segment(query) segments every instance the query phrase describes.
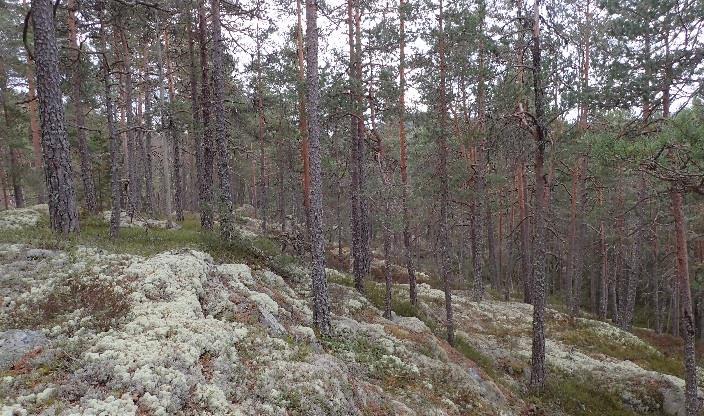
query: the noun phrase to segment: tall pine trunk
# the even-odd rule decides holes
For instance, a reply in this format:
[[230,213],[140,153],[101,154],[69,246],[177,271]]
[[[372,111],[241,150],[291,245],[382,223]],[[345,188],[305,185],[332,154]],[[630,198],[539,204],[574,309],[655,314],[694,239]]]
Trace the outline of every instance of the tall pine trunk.
[[[43,174],[43,168],[41,144],[41,134],[39,124],[39,119],[36,98],[36,84],[34,74],[31,66],[34,61],[28,56],[27,60],[26,75],[28,86],[28,105],[30,124],[30,130],[33,154],[33,168],[38,174]],[[41,204],[46,203],[46,194],[45,185],[40,183],[38,186],[37,202]]]
[[210,112],[211,103],[211,91],[208,61],[207,30],[207,26],[205,6],[205,0],[198,0],[198,39],[200,51],[201,79],[201,95],[200,106],[201,110],[202,132],[201,149],[202,157],[201,161],[202,165],[199,171],[201,174],[199,194],[201,217],[201,228],[208,230],[212,230],[213,226],[213,201],[212,190],[214,153]]
[[297,19],[296,36],[298,80],[299,84],[297,90],[298,97],[299,129],[299,133],[301,137],[301,146],[303,201],[307,233],[310,234],[310,175],[309,152],[308,124],[306,108],[305,75],[303,30],[302,21],[301,0],[296,0],[297,12]]
[[141,210],[141,179],[138,174],[137,151],[138,146],[135,127],[135,120],[133,108],[133,91],[132,68],[132,54],[128,42],[127,35],[121,27],[119,34],[123,48],[122,56],[124,72],[123,76],[124,86],[124,97],[125,101],[123,104],[126,116],[127,156],[128,164],[127,168],[128,178],[128,201],[127,212],[130,218],[134,217],[137,211]]
[[350,199],[351,203],[351,223],[353,270],[356,290],[364,292],[364,280],[368,273],[369,254],[368,249],[369,232],[366,223],[368,215],[365,196],[364,159],[364,130],[362,100],[361,55],[360,11],[358,2],[354,0],[348,0],[347,6],[348,16],[348,35],[350,62],[349,64],[350,84],[351,116],[350,115],[351,147],[350,173],[351,181]]
[[175,120],[175,90],[169,52],[169,41],[168,30],[164,30],[165,48],[166,70],[168,80],[169,102],[168,125],[169,132],[173,148],[173,175],[172,179],[174,191],[174,207],[176,215],[176,221],[183,222],[184,218],[183,207],[184,192],[183,187],[182,162],[182,153],[181,136]]
[[153,84],[150,80],[149,71],[149,65],[148,48],[145,44],[144,53],[144,64],[143,71],[145,75],[144,88],[144,113],[143,115],[145,128],[144,135],[144,169],[145,191],[144,210],[149,214],[153,214],[155,207],[155,201],[153,175],[153,150],[152,146],[153,128],[153,116],[152,112],[153,90]]
[[9,132],[11,131],[13,124],[10,113],[7,95],[7,81],[8,79],[3,62],[0,62],[0,98],[4,115],[6,130],[8,134],[5,138],[7,148],[6,151],[9,157],[9,174],[13,190],[13,194],[16,208],[20,208],[24,207],[24,194],[22,185],[20,172],[21,168],[19,161],[20,157],[19,150],[10,141]]
[[533,273],[531,263],[532,252],[530,242],[530,219],[528,215],[527,198],[527,194],[526,190],[527,186],[525,172],[525,163],[520,159],[517,165],[516,183],[517,181],[517,194],[519,210],[520,232],[521,280],[523,284],[523,301],[526,303],[532,303]]
[[68,4],[68,17],[69,45],[71,49],[71,60],[70,64],[71,70],[71,99],[73,104],[74,118],[74,122],[76,130],[76,138],[81,169],[81,177],[83,185],[86,208],[90,214],[97,214],[98,210],[96,192],[93,178],[92,157],[86,140],[85,121],[85,111],[83,103],[81,51],[77,41],[77,24],[76,13],[78,5],[76,0],[70,0]]
[[683,192],[674,187],[670,190],[671,208],[675,223],[676,269],[680,301],[681,328],[683,332],[684,348],[685,380],[685,409],[688,416],[693,416],[699,414],[699,401],[697,395],[697,368],[695,352],[695,328],[689,272],[687,240],[687,235],[683,204]]
[[268,213],[268,194],[267,189],[265,134],[265,120],[263,98],[262,71],[261,64],[261,46],[257,27],[257,100],[256,104],[257,110],[258,125],[257,134],[260,148],[259,151],[259,164],[260,174],[259,180],[260,196],[261,228],[265,233],[267,229]]
[[306,76],[307,86],[307,103],[309,127],[311,190],[311,208],[310,212],[311,224],[312,261],[311,276],[311,288],[313,299],[313,318],[316,329],[324,336],[332,335],[330,312],[329,296],[325,271],[325,245],[323,233],[323,204],[322,181],[321,152],[320,140],[322,135],[319,112],[320,98],[320,91],[318,69],[318,39],[319,35],[317,25],[317,0],[306,0],[306,50],[307,72]]
[[406,138],[405,119],[405,92],[406,88],[405,67],[406,63],[405,58],[405,0],[399,0],[399,110],[399,160],[402,191],[401,197],[403,224],[403,233],[404,253],[409,283],[409,294],[411,305],[417,305],[417,293],[415,272],[410,227],[410,216],[408,204],[409,193],[408,170],[408,154]]
[[203,151],[202,147],[203,133],[202,123],[198,93],[197,67],[195,51],[195,38],[194,29],[192,21],[193,18],[190,7],[187,22],[188,42],[189,72],[189,82],[192,122],[191,127],[194,140],[196,179],[195,183],[197,191],[201,189],[201,182],[203,174],[202,170],[203,166]]
[[440,77],[438,105],[439,127],[436,140],[438,155],[438,162],[437,173],[440,184],[439,210],[440,214],[438,225],[438,255],[440,274],[442,280],[445,297],[447,341],[454,346],[454,322],[452,306],[451,269],[448,222],[449,191],[449,185],[447,167],[448,158],[447,127],[447,108],[446,85],[445,41],[443,27],[443,0],[439,1],[438,33],[439,73]]
[[547,129],[544,110],[544,88],[542,82],[540,33],[540,0],[535,0],[533,7],[533,21],[531,50],[532,54],[534,99],[535,111],[535,126],[534,133],[536,146],[535,151],[534,169],[535,179],[535,204],[534,213],[535,229],[532,296],[533,310],[533,328],[530,387],[537,392],[543,389],[546,381],[545,364],[545,308],[546,286],[545,282],[546,270],[546,236],[544,219],[546,179],[544,173],[544,166],[545,148],[547,140]]
[[161,34],[159,14],[155,13],[155,30],[157,38],[157,66],[159,94],[159,107],[160,133],[159,137],[161,141],[162,156],[160,161],[163,178],[163,185],[166,217],[168,226],[172,226],[172,194],[171,171],[168,163],[169,149],[165,136],[167,125],[167,119],[168,115],[164,112],[165,106],[164,73],[164,65],[161,39],[162,33]]
[[37,78],[37,88],[42,135],[42,143],[47,189],[49,196],[50,225],[53,230],[66,234],[79,232],[80,228],[70,161],[70,152],[60,85],[59,58],[53,16],[53,3],[49,0],[32,0],[31,9],[34,34],[34,44]]
[[233,201],[231,185],[231,175],[229,163],[231,154],[226,126],[224,103],[224,93],[225,85],[224,80],[225,72],[223,56],[223,44],[221,35],[220,0],[211,0],[212,28],[213,45],[212,52],[213,74],[213,108],[215,141],[218,154],[219,192],[220,234],[228,240],[234,236],[233,209]]

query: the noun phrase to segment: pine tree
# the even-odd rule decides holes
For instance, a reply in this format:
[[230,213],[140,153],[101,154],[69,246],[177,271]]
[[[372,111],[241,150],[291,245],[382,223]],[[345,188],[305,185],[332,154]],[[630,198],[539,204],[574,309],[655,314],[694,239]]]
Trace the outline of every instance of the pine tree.
[[69,147],[60,84],[59,59],[53,15],[53,4],[48,0],[32,0],[31,9],[34,34],[34,56],[36,64],[36,78],[42,136],[42,143],[50,216],[50,223],[53,230],[66,234],[79,232],[80,228],[73,181]]
[[319,111],[320,101],[320,91],[318,69],[318,49],[317,4],[316,0],[306,0],[306,72],[308,122],[309,130],[311,186],[311,208],[310,213],[312,253],[311,288],[313,299],[313,320],[316,328],[322,335],[328,336],[332,334],[330,311],[329,296],[325,271],[325,245],[323,231],[323,194],[322,189],[321,138],[322,134]]

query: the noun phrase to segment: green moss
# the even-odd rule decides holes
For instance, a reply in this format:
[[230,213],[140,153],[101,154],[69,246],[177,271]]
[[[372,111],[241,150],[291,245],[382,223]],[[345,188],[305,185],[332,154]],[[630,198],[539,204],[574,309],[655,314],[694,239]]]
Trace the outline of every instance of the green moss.
[[285,408],[294,415],[303,414],[302,399],[302,394],[298,391],[293,390],[283,392],[283,397],[282,397],[285,402]]
[[337,271],[332,273],[327,273],[327,277],[329,282],[338,284],[343,286],[350,287],[354,287],[354,278],[350,274]]
[[605,336],[599,333],[590,325],[578,322],[567,329],[555,335],[566,344],[573,345],[588,353],[602,354],[622,361],[629,360],[646,369],[683,378],[684,369],[681,361],[671,357],[667,357],[656,349],[644,343],[626,342],[618,338]]
[[[398,315],[398,316],[411,317],[411,316],[420,318],[418,310],[411,304],[408,294],[403,294],[392,288],[392,311]],[[368,300],[382,311],[385,307],[385,303],[386,289],[385,284],[374,282],[369,280],[365,282],[365,294]]]
[[492,379],[497,380],[498,378],[492,359],[479,351],[462,337],[456,335],[454,348],[468,358],[474,362]]
[[586,378],[580,378],[553,373],[548,378],[546,387],[542,392],[529,395],[527,400],[535,405],[542,411],[559,409],[560,413],[577,416],[597,415],[622,416],[633,416],[637,414],[626,408],[618,395],[605,390],[599,382]]
[[96,217],[81,218],[81,232],[77,235],[65,236],[53,233],[49,228],[48,223],[43,216],[39,224],[35,227],[0,233],[0,242],[16,243],[21,242],[48,249],[69,249],[78,245],[84,245],[98,247],[109,251],[147,256],[168,250],[180,248],[197,248],[201,243],[201,237],[200,228],[196,217],[189,217],[183,223],[181,229],[173,230],[154,228],[147,229],[135,228],[121,228],[118,238],[112,239],[109,235],[109,228],[102,218]]

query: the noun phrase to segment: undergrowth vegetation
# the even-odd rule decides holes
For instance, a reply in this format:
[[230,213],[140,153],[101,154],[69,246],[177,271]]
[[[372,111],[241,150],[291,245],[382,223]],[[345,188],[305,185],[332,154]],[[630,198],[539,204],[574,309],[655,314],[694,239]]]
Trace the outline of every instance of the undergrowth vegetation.
[[623,361],[627,360],[635,363],[644,368],[666,374],[683,377],[684,371],[682,360],[667,356],[651,346],[642,342],[624,342],[622,339],[604,336],[587,325],[576,324],[562,333],[558,336],[565,342],[589,353],[602,354]]
[[[107,225],[102,218],[90,217],[82,219],[80,234],[69,237],[58,236],[50,231],[46,219],[42,218],[36,227],[0,232],[0,243],[25,243],[33,247],[64,250],[74,254],[78,246],[96,247],[110,252],[149,256],[168,250],[194,249],[208,252],[217,263],[245,263],[254,268],[268,268],[285,278],[299,278],[305,271],[305,260],[283,251],[276,239],[261,236],[236,238],[232,241],[223,241],[216,232],[202,231],[197,216],[188,216],[179,229],[141,228],[121,228],[119,238],[110,239]],[[539,393],[526,393],[507,382],[507,375],[518,381],[525,377],[525,362],[505,363],[498,362],[484,353],[463,336],[456,336],[454,350],[474,363],[490,378],[504,388],[524,397],[540,414],[549,409],[572,415],[603,415],[626,416],[637,414],[625,407],[621,397],[596,381],[580,376],[553,371],[545,390]],[[648,342],[627,342],[617,337],[611,337],[578,320],[560,321],[552,319],[551,336],[590,355],[602,355],[623,361],[631,361],[646,369],[681,377],[683,373],[680,340],[673,337],[658,335],[646,330],[636,329],[633,334]],[[6,324],[7,328],[47,327],[67,313],[82,308],[92,317],[91,324],[99,331],[109,330],[129,308],[125,300],[115,296],[115,291],[82,276],[69,276],[63,279],[62,285],[44,299],[43,304],[23,309],[39,312],[13,315]],[[363,338],[347,339],[332,337],[321,339],[323,348],[334,355],[354,354],[356,362],[387,387],[394,389],[415,388],[413,372],[389,359],[383,348]],[[392,293],[392,310],[398,316],[419,318],[440,340],[445,338],[444,326],[428,314],[428,304],[417,308],[409,302],[406,286],[394,286]],[[364,286],[364,295],[376,308],[384,310],[385,283],[367,279]],[[354,288],[354,277],[342,271],[329,271],[329,282]],[[312,350],[305,344],[295,353],[296,361],[306,361]],[[433,388],[453,388],[438,382]],[[503,337],[498,329],[490,332],[496,337]],[[462,402],[462,392],[457,391],[457,401]],[[550,308],[560,309],[561,305],[553,303]],[[293,396],[286,399],[294,403],[298,400]],[[426,355],[434,357],[433,351],[425,351]],[[468,407],[473,398],[467,396]]]
[[558,409],[566,415],[577,416],[634,416],[638,415],[625,407],[620,397],[608,391],[595,380],[561,374],[553,371],[545,388],[542,392],[529,394],[528,401],[540,409]]

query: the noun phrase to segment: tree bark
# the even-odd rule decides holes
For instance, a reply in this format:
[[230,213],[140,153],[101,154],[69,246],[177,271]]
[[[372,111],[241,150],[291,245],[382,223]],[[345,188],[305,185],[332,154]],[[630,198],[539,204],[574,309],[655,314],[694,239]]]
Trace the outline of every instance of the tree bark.
[[520,230],[521,271],[523,286],[523,301],[528,304],[532,303],[533,273],[531,263],[530,228],[530,219],[528,215],[527,204],[526,182],[525,171],[525,165],[523,161],[519,161],[517,165],[517,173],[516,178],[518,193],[518,199],[520,222],[519,226]]
[[325,245],[323,233],[323,201],[322,182],[321,149],[320,142],[322,133],[319,114],[320,94],[318,67],[318,39],[319,35],[317,25],[317,0],[306,0],[306,54],[307,72],[306,76],[307,86],[307,104],[309,125],[311,190],[311,208],[310,213],[311,225],[312,261],[311,281],[313,300],[313,318],[316,329],[324,336],[332,335],[330,312],[329,296],[325,271]]
[[174,113],[175,111],[174,105],[176,99],[172,68],[169,53],[170,52],[168,30],[164,30],[165,47],[166,69],[168,82],[169,100],[168,127],[170,134],[173,147],[173,178],[172,178],[174,190],[174,207],[176,215],[176,222],[184,222],[183,203],[184,198],[183,191],[182,162],[181,147],[181,136],[177,127]]
[[296,0],[297,10],[296,44],[297,48],[298,72],[299,85],[297,90],[298,96],[299,126],[299,130],[301,137],[301,157],[303,170],[302,174],[303,196],[303,202],[306,220],[306,228],[309,235],[310,233],[310,174],[309,151],[308,124],[307,114],[306,110],[305,75],[304,52],[305,52],[303,36],[301,0]]
[[657,334],[661,334],[663,332],[662,311],[660,296],[661,283],[659,273],[659,256],[660,248],[657,221],[657,217],[654,215],[652,232],[653,244],[653,254],[652,271],[651,275],[653,288],[653,303],[655,318],[655,330]]
[[413,306],[417,306],[417,294],[415,270],[413,259],[413,252],[410,228],[410,217],[408,204],[409,192],[410,188],[408,178],[408,155],[406,138],[405,119],[405,92],[406,88],[405,67],[405,0],[399,0],[399,34],[400,38],[399,43],[399,130],[400,172],[402,192],[401,196],[403,223],[403,239],[405,254],[404,252],[409,284],[409,293],[410,301]]
[[7,150],[6,150],[9,157],[9,174],[13,190],[13,194],[16,208],[23,208],[25,203],[20,171],[21,167],[19,161],[20,158],[19,151],[10,141],[9,133],[12,127],[12,123],[7,96],[7,74],[3,62],[0,61],[0,77],[2,77],[0,85],[0,98],[2,105],[6,127],[6,131],[8,135],[5,139]]
[[[600,222],[599,232],[600,242],[601,265],[599,299],[599,310],[598,315],[600,320],[604,320],[607,318],[608,302],[608,248],[606,238],[605,228],[603,218]],[[599,200],[599,204],[603,206],[603,198],[600,192]]]
[[351,188],[350,192],[351,206],[351,221],[353,272],[355,280],[355,287],[359,292],[364,292],[364,279],[368,275],[369,257],[369,230],[367,225],[368,211],[365,197],[364,158],[364,129],[362,102],[361,44],[360,13],[358,1],[349,0],[347,4],[348,14],[348,36],[350,60],[350,98],[352,105],[350,120],[351,142],[351,159],[350,166]]
[[73,105],[74,115],[74,119],[79,158],[81,169],[81,177],[83,185],[86,208],[89,213],[94,214],[98,212],[96,192],[93,178],[92,157],[86,140],[85,121],[85,112],[83,103],[81,49],[77,41],[77,24],[76,13],[78,5],[76,0],[70,0],[68,4],[68,17],[69,45],[71,49],[71,98]]
[[[36,87],[35,78],[31,66],[34,61],[28,57],[27,60],[26,75],[28,83],[28,104],[30,123],[30,129],[33,154],[33,167],[39,174],[43,175],[43,168],[41,142],[41,136],[37,106]],[[41,204],[46,203],[46,192],[44,184],[39,184],[38,189],[37,202]]]
[[133,107],[133,89],[131,55],[132,55],[129,47],[127,36],[123,29],[119,29],[120,38],[124,49],[122,54],[124,71],[123,78],[125,91],[124,96],[125,102],[123,103],[126,117],[127,153],[128,167],[127,165],[128,181],[128,199],[127,212],[130,218],[133,218],[137,211],[141,209],[141,181],[138,174],[137,151],[137,138],[135,132],[135,123]]
[[212,27],[213,45],[212,52],[213,74],[213,104],[215,139],[218,155],[218,162],[220,206],[219,208],[220,230],[222,236],[227,239],[231,239],[235,232],[232,214],[233,208],[233,201],[231,185],[231,175],[229,163],[230,159],[230,148],[226,125],[224,106],[224,90],[225,86],[224,79],[225,71],[223,57],[223,47],[221,35],[220,0],[211,0]]
[[200,190],[202,186],[201,182],[203,174],[203,150],[202,146],[203,134],[203,130],[198,93],[197,67],[195,51],[195,36],[194,32],[192,11],[189,7],[189,14],[187,19],[188,45],[188,52],[190,69],[189,74],[189,81],[192,121],[191,127],[193,132],[195,152],[196,182],[196,189]]
[[104,82],[107,122],[109,135],[111,170],[111,211],[110,234],[111,238],[117,238],[119,234],[122,192],[120,166],[119,162],[120,142],[119,137],[116,132],[114,117],[113,101],[111,88],[110,71],[106,57],[104,57]]
[[165,210],[168,226],[172,226],[172,210],[173,212],[172,202],[171,171],[168,163],[169,149],[165,136],[165,132],[168,127],[167,122],[168,115],[163,111],[166,107],[165,101],[164,78],[164,65],[161,39],[162,33],[161,34],[159,14],[155,12],[155,29],[156,35],[158,84],[159,90],[159,104],[160,136],[162,153],[161,158],[161,169],[163,176],[163,186],[164,192]]
[[212,133],[212,128],[210,120],[211,94],[208,63],[207,34],[207,27],[205,7],[205,0],[198,0],[198,38],[200,49],[201,81],[201,99],[200,104],[201,108],[202,132],[201,150],[202,156],[202,166],[200,170],[202,174],[200,185],[199,193],[201,216],[201,227],[206,230],[213,230],[212,186],[213,176],[213,163],[214,155]]
[[0,189],[2,189],[3,205],[5,210],[9,210],[9,197],[7,192],[6,175],[5,168],[0,157]]
[[438,29],[439,72],[440,76],[438,108],[439,116],[439,129],[436,140],[438,153],[438,164],[437,173],[440,184],[440,191],[439,206],[440,216],[438,226],[438,255],[440,271],[445,297],[447,341],[450,345],[454,345],[454,322],[452,304],[449,235],[448,224],[449,188],[447,168],[448,152],[448,147],[446,134],[447,124],[446,72],[445,53],[445,40],[443,28],[443,0],[439,1]]
[[546,185],[546,179],[543,172],[545,147],[547,139],[547,128],[545,124],[544,103],[544,91],[542,83],[540,32],[540,0],[535,0],[533,7],[533,25],[531,50],[533,63],[533,78],[535,113],[535,128],[534,133],[536,144],[534,168],[536,193],[534,214],[535,228],[534,280],[532,287],[533,315],[533,330],[530,387],[537,392],[543,390],[546,381],[545,364],[545,302],[546,290],[545,283],[546,237],[544,219],[544,196]]
[[257,103],[256,105],[257,109],[258,127],[257,134],[260,147],[259,152],[259,156],[260,182],[259,180],[260,194],[261,230],[265,233],[267,229],[268,211],[268,196],[266,178],[266,160],[265,137],[265,121],[263,95],[261,56],[261,47],[258,30],[257,33]]
[[633,323],[636,299],[637,284],[643,273],[642,256],[641,252],[642,246],[642,240],[645,238],[644,231],[646,224],[645,206],[643,202],[647,196],[647,183],[642,173],[641,175],[639,189],[636,196],[638,200],[635,211],[636,215],[636,233],[635,231],[632,247],[631,264],[628,270],[627,290],[626,295],[625,308],[622,314],[622,321],[621,328],[631,332]]
[[145,127],[144,136],[144,169],[145,191],[144,210],[149,214],[153,214],[156,206],[154,193],[153,170],[153,150],[152,146],[153,128],[153,115],[152,111],[153,91],[153,84],[149,79],[149,63],[148,52],[149,48],[145,44],[144,51],[144,66],[143,70],[145,75],[144,92],[144,123]]
[[676,266],[680,303],[681,327],[683,332],[684,348],[685,380],[685,408],[687,416],[693,416],[699,414],[699,401],[697,395],[697,382],[695,348],[695,329],[689,273],[687,235],[683,204],[683,192],[673,186],[670,191],[671,207],[675,222]]
[[37,72],[37,87],[42,134],[42,147],[44,159],[46,183],[49,196],[50,223],[53,230],[66,234],[79,232],[80,228],[70,161],[70,151],[66,128],[60,83],[59,60],[53,16],[53,4],[48,0],[32,0],[31,7],[34,35],[34,42]]
[[564,288],[566,305],[572,316],[577,316],[580,310],[583,263],[583,241],[585,230],[583,225],[582,210],[583,212],[585,190],[584,189],[584,181],[586,165],[586,158],[582,155],[576,162],[573,172],[570,217],[569,244],[569,251],[567,269]]

